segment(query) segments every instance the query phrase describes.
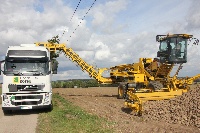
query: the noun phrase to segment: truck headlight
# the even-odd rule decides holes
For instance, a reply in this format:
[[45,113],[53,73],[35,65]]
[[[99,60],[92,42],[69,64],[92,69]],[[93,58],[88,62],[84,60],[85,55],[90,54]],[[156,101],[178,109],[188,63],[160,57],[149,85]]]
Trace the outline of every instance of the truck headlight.
[[3,94],[3,100],[8,100],[8,96],[5,94]]
[[44,100],[44,104],[49,104],[50,100],[50,96],[51,94],[50,93],[46,93],[45,96]]
[[45,97],[49,97],[49,93],[45,93]]
[[3,94],[3,100],[4,106],[10,106],[10,104],[9,97],[5,94]]

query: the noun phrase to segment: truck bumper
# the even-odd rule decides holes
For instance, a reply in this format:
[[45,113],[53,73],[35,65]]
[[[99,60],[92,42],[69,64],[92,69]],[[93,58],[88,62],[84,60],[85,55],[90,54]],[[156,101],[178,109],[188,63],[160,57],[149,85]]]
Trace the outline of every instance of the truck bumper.
[[[30,108],[26,107],[28,108],[23,109],[22,106],[14,107],[2,107],[2,110],[19,110],[32,109],[44,109],[51,108],[52,107],[51,103],[50,105],[46,105],[36,106],[30,106]],[[23,107],[24,107],[24,106],[23,105]]]

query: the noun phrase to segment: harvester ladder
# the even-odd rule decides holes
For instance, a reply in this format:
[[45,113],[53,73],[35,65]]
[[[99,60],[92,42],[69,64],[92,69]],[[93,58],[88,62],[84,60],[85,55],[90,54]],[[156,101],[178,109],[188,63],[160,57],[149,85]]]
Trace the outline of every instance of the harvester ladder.
[[43,46],[49,49],[51,53],[56,53],[57,51],[58,50],[64,53],[66,57],[69,57],[72,61],[77,63],[79,67],[80,66],[83,72],[84,71],[88,72],[88,73],[90,77],[92,77],[98,81],[98,82],[103,83],[112,83],[112,80],[109,78],[102,77],[103,70],[104,71],[108,69],[106,68],[96,70],[93,66],[86,63],[83,59],[79,57],[79,55],[74,52],[71,48],[67,48],[65,44],[61,44],[45,43],[36,43],[36,46]]
[[179,72],[182,68],[183,67],[182,64],[184,63],[181,63],[178,68],[174,76],[172,77],[177,77],[177,76]]

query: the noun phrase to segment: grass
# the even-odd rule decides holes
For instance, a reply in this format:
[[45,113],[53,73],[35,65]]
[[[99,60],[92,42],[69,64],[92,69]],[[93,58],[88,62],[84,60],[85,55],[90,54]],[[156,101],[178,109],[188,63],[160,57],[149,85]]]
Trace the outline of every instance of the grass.
[[53,94],[53,103],[54,107],[53,111],[47,113],[43,113],[39,114],[38,122],[36,132],[39,133],[88,133],[110,133],[115,132],[108,128],[108,127],[112,125],[113,124],[107,121],[103,118],[99,118],[98,116],[94,115],[92,115],[83,110],[79,107],[72,104],[71,102],[67,101],[58,94]]

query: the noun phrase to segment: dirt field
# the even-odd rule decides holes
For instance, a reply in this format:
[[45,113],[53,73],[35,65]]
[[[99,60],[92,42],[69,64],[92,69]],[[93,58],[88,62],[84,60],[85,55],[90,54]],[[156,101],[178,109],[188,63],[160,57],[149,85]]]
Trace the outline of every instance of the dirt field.
[[174,132],[181,133],[199,133],[200,131],[197,127],[191,126],[187,126],[179,124],[172,124],[164,122],[161,120],[157,121],[153,120],[144,121],[143,117],[134,116],[134,114],[130,112],[130,110],[126,108],[125,108],[123,99],[117,99],[117,88],[100,88],[96,87],[98,88],[68,88],[62,89],[64,88],[59,88],[53,89],[53,93],[58,93],[63,97],[70,101],[79,106],[90,113],[98,115],[99,117],[103,117],[106,118],[111,121],[114,121],[115,123],[111,128],[116,129],[114,130],[118,133],[138,132],[147,133],[176,133]]

